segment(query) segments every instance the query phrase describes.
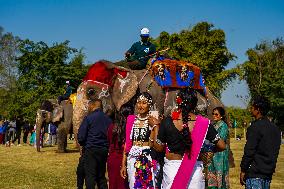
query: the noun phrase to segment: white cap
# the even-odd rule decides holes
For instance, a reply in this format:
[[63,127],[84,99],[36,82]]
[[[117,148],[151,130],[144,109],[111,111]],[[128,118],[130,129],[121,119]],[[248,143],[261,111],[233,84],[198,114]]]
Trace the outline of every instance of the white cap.
[[148,28],[142,28],[141,31],[141,36],[144,36],[148,37],[149,36],[149,32],[150,32]]
[[66,84],[70,84],[70,81],[66,81]]

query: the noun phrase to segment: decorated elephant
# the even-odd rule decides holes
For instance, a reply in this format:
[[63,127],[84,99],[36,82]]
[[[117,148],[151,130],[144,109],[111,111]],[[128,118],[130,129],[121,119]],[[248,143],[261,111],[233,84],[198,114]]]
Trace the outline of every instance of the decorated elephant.
[[37,151],[39,152],[41,147],[43,146],[43,134],[44,134],[43,130],[46,125],[47,124],[51,122],[56,123],[57,123],[58,126],[57,131],[57,140],[58,150],[57,152],[61,153],[66,152],[67,142],[67,136],[69,132],[69,131],[72,127],[72,121],[73,107],[71,103],[67,100],[62,101],[60,105],[57,102],[57,100],[45,100],[42,104],[40,109],[38,109],[36,119],[36,143]]
[[[81,123],[88,110],[88,101],[92,98],[98,98],[102,100],[105,113],[106,112],[119,111],[121,106],[128,102],[138,91],[141,92],[147,91],[152,95],[154,104],[154,110],[158,110],[160,115],[170,115],[172,108],[176,106],[175,101],[177,93],[179,89],[178,87],[166,87],[160,86],[155,78],[155,69],[135,70],[131,70],[120,67],[110,62],[102,60],[104,61],[99,61],[92,65],[83,81],[77,90],[77,98],[74,106],[73,115],[73,130],[76,138]],[[206,90],[206,98],[204,95],[198,94],[198,105],[197,109],[201,112],[205,112],[209,118],[212,116],[212,109],[217,106],[223,106],[223,104],[212,94],[210,90],[199,86],[199,91]],[[156,66],[156,77],[159,73],[159,69]],[[193,69],[197,69],[195,66]],[[198,82],[199,78],[197,78]],[[90,95],[90,91],[92,91]]]

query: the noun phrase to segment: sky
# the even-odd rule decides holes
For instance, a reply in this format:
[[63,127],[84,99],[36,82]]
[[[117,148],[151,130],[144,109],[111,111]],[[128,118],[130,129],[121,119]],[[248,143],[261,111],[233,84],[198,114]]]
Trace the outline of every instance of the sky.
[[[223,29],[226,35],[226,44],[230,52],[237,56],[235,60],[230,62],[226,69],[235,67],[237,64],[241,64],[247,60],[246,51],[264,40],[273,40],[284,35],[284,0],[201,0],[197,1],[191,0],[157,0],[153,1],[145,0],[49,0],[0,0],[0,26],[4,27],[4,32],[11,32],[22,39],[29,39],[35,42],[42,41],[50,45],[68,40],[70,41],[70,46],[78,49],[82,49],[86,56],[86,63],[90,64],[102,59],[110,60],[114,62],[124,58],[124,53],[134,42],[139,40],[139,33],[141,28],[146,27],[150,28],[150,34],[154,39],[163,31],[170,33],[177,33],[184,29],[188,29],[199,22],[205,21],[213,24],[215,29]],[[243,81],[235,80],[226,89],[222,94],[222,102],[227,106],[234,106],[245,107],[247,104],[236,95],[248,96],[248,89],[247,84]]]

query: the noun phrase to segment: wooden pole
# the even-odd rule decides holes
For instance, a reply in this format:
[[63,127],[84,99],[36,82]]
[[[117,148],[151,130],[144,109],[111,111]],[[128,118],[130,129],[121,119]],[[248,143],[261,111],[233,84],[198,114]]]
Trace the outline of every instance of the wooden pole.
[[236,127],[234,127],[234,131],[235,139],[236,141]]

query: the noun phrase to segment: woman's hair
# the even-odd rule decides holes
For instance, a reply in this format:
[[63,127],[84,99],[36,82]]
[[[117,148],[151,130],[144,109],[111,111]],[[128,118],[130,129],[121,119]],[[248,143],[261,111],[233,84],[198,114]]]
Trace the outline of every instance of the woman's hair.
[[213,109],[213,113],[216,109],[218,111],[220,115],[222,120],[225,121],[226,120],[226,116],[225,109],[222,107],[216,107]]
[[252,103],[251,103],[253,107],[259,110],[262,116],[266,116],[270,109],[270,104],[269,100],[265,97],[261,96],[259,96],[255,97],[252,101]]
[[[193,91],[195,90],[188,88],[184,88],[186,89],[181,89],[177,95],[177,98],[180,98],[181,100],[179,104],[178,103],[178,108],[181,110],[182,114],[182,118],[183,124],[184,124],[188,125],[188,121],[189,121],[188,115],[189,113],[194,111],[197,105],[198,100],[196,91]],[[188,127],[184,127],[181,132],[183,136],[183,140],[185,144],[187,152],[188,151],[190,151],[191,146],[192,142],[190,134],[189,127],[187,126]]]
[[151,107],[153,104],[153,100],[151,95],[147,92],[143,92],[139,94],[137,99],[137,103],[139,100],[146,100]]
[[198,100],[196,91],[193,91],[195,90],[188,88],[184,88],[186,89],[181,89],[177,95],[177,98],[181,98],[181,103],[178,104],[178,108],[181,109],[182,113],[182,119],[184,124],[187,124],[188,120],[188,115],[189,113],[194,111],[197,105]]
[[115,125],[112,132],[112,143],[114,144],[118,143],[118,147],[121,148],[125,141],[126,124],[128,116],[134,114],[134,108],[137,97],[136,94],[132,99],[125,104],[121,106],[120,110],[115,112],[114,121]]

